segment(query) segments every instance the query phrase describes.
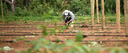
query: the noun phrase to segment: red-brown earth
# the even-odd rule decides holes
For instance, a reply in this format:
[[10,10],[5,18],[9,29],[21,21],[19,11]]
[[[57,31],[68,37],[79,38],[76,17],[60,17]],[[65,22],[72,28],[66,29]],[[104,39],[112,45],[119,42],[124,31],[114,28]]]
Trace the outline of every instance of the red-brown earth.
[[[14,49],[10,51],[6,51],[0,50],[0,53],[13,53],[18,51],[25,50],[31,47],[31,44],[26,44],[29,43],[24,41],[10,42],[1,42],[4,41],[10,41],[14,40],[19,37],[22,37],[17,35],[25,35],[27,36],[21,36],[23,37],[29,41],[33,41],[40,37],[42,37],[42,32],[41,34],[42,29],[37,29],[37,25],[39,24],[46,25],[43,23],[39,23],[31,22],[30,24],[26,24],[22,23],[23,24],[10,23],[4,24],[0,23],[0,42],[1,40],[0,44],[0,48],[6,46],[10,46],[8,47],[14,48]],[[128,42],[116,42],[118,41],[111,42],[111,40],[128,40],[128,38],[124,36],[125,34],[125,28],[124,24],[121,24],[121,31],[120,33],[116,33],[116,25],[114,24],[106,24],[106,28],[107,29],[103,30],[102,31],[101,24],[95,24],[95,26],[99,26],[100,27],[95,27],[91,28],[90,26],[92,25],[89,25],[89,27],[81,27],[81,24],[73,24],[77,27],[74,28],[77,30],[73,30],[73,27],[69,27],[69,29],[64,29],[64,31],[62,32],[71,32],[82,31],[83,33],[83,35],[96,35],[94,36],[88,36],[83,39],[83,40],[88,41],[92,40],[95,41],[100,41],[105,40],[107,40],[102,42],[102,43],[97,42],[101,45],[104,45],[101,47],[116,47],[116,46],[124,48],[128,48]],[[56,34],[55,36],[49,35],[46,37],[45,38],[49,40],[56,40],[54,39],[59,38],[59,40],[63,41],[69,39],[74,40],[75,36],[65,36],[68,35],[76,35],[76,33],[57,33]],[[47,24],[48,28],[54,27],[54,24]],[[25,37],[30,35],[34,35],[37,34],[41,36],[27,37]],[[60,22],[57,26],[63,26]],[[103,36],[95,36],[97,35],[105,35]],[[121,36],[113,36],[115,35],[123,35]],[[114,35],[112,36],[106,36],[108,35]],[[11,35],[9,36],[4,36],[6,35]],[[59,36],[59,35],[63,35],[64,36]],[[82,42],[83,44],[85,43],[83,42]],[[59,28],[58,30],[60,30]],[[16,36],[13,36],[14,35]]]

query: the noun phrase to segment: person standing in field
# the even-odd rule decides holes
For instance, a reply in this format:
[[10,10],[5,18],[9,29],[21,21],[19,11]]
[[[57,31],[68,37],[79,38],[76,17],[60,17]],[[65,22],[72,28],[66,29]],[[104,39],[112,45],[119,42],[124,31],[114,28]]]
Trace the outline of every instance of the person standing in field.
[[74,20],[75,16],[71,11],[67,10],[65,10],[62,14],[64,26],[65,25],[68,23],[68,25]]

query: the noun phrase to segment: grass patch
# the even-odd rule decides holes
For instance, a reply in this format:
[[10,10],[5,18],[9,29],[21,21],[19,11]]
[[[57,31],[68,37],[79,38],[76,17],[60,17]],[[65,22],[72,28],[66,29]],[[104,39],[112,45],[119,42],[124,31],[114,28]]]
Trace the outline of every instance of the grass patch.
[[[4,16],[4,19],[5,23],[17,21],[18,22],[23,22],[27,23],[27,21],[40,21],[51,20],[55,20],[53,19],[60,21],[62,21],[62,16],[61,15],[57,16],[49,16],[51,15],[47,16],[42,16],[44,15],[40,16],[23,16],[25,17],[21,16]],[[82,22],[91,23],[91,16],[90,15],[87,15],[83,16],[75,16],[75,21],[73,22],[77,22],[76,23],[78,22],[81,23]],[[116,15],[108,14],[106,15],[105,16],[105,22],[108,23],[116,23]],[[121,15],[121,19],[120,17],[121,21],[120,19],[121,23],[124,23],[125,20],[124,15]],[[94,19],[95,23],[97,23],[97,19]],[[0,18],[0,22],[2,22],[2,18]],[[101,22],[101,16],[100,18],[100,24]],[[1,15],[0,14],[0,16],[1,16]],[[96,17],[96,16],[95,15],[95,17]]]

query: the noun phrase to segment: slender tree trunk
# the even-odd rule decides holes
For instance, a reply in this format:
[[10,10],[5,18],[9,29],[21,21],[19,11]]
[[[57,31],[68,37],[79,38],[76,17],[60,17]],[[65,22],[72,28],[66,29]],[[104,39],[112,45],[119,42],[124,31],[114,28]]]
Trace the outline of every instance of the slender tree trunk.
[[126,0],[124,0],[124,16],[126,17],[125,13],[126,15],[126,2],[125,4]]
[[14,3],[11,3],[11,11],[14,12],[15,12]]
[[90,0],[91,4],[91,25],[94,26],[94,0]]
[[105,21],[104,10],[104,0],[101,0],[101,7],[102,19],[102,30],[104,30],[105,26]]
[[8,0],[2,0],[5,1],[10,4],[11,8],[11,11],[14,12],[15,12],[14,4],[16,3],[16,0],[12,0],[12,2],[11,2]]
[[125,20],[125,34],[127,38],[128,36],[128,7],[127,3],[128,5],[128,0],[124,0],[124,8]]
[[96,0],[96,4],[97,16],[97,21],[99,24],[99,9],[98,4],[98,0]]
[[29,0],[26,0],[26,8],[28,8],[29,4]]
[[120,0],[116,0],[116,22],[117,32],[120,32]]
[[4,18],[3,11],[3,7],[2,0],[1,1],[1,7],[2,17],[2,21],[4,24]]

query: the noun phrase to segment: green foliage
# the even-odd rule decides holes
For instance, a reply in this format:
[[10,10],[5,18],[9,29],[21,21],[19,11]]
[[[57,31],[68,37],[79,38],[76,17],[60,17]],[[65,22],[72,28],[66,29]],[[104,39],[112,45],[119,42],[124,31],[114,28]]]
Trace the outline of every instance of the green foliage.
[[45,36],[49,35],[48,34],[47,29],[46,27],[48,26],[43,26],[42,34]]
[[[21,1],[18,0],[15,4],[15,12],[13,13],[9,10],[11,9],[9,4],[3,1],[3,5],[4,9],[3,7],[4,13],[4,17],[6,22],[13,21],[11,22],[15,21],[15,20],[14,16],[15,17],[19,19],[15,19],[18,20],[27,22],[29,20],[36,21],[34,20],[39,21],[52,19],[63,20],[61,19],[62,17],[62,12],[66,9],[70,10],[77,16],[78,14],[78,16],[84,16],[87,17],[84,15],[90,15],[90,0],[64,0],[66,1],[62,0],[30,0],[28,8],[26,8],[26,1],[24,0],[19,0]],[[116,13],[115,9],[116,5],[115,0],[105,0],[105,11],[106,15],[108,14],[112,14],[112,15]],[[123,8],[124,10],[123,5],[123,0],[121,0],[121,15],[122,17],[124,13],[122,12],[124,12]],[[99,0],[99,11],[101,11],[101,1]],[[81,20],[83,19],[84,18],[82,17],[82,19],[80,18],[75,18],[76,21],[76,19]],[[121,18],[121,22],[123,23],[124,18]],[[112,19],[110,18],[109,20],[113,21],[113,17]],[[95,19],[97,19],[96,16],[95,14]],[[101,13],[98,14],[101,16]],[[10,18],[12,19],[7,19]],[[95,7],[96,9],[96,6]]]
[[125,17],[123,16],[121,16],[120,21],[122,23],[126,22],[125,21]]
[[[116,0],[105,0],[105,5],[104,3],[105,7],[105,13],[115,14],[116,12]],[[125,14],[124,13],[124,4],[123,0],[120,0],[121,13]]]
[[[62,28],[57,26],[57,21],[55,20],[45,20],[45,23],[47,23],[43,25],[39,25],[38,24],[37,29],[42,29],[42,35],[47,36],[49,31],[50,32],[52,32],[50,33],[54,36],[56,33],[57,29],[61,29]],[[51,23],[54,23],[54,25],[56,27],[52,28],[47,28],[47,25]]]
[[[69,10],[73,11],[76,15],[82,15],[82,16],[86,14],[90,14],[90,5],[87,3],[90,1],[85,0],[79,1],[81,0],[71,0],[73,1],[69,1],[71,2],[70,5]],[[84,12],[83,13],[83,11],[84,11]]]
[[[17,15],[16,16],[20,15],[18,16],[25,16],[23,15],[27,16],[31,15],[35,16],[39,15],[38,16],[45,14],[43,13],[48,13],[46,12],[50,10],[48,9],[53,9],[55,15],[56,15],[60,14],[58,13],[61,12],[66,9],[68,9],[72,11],[73,11],[74,14],[83,16],[84,15],[90,15],[90,0],[64,0],[66,1],[62,0],[30,0],[29,5],[29,6],[26,10],[26,1],[24,0],[19,0],[21,1],[18,0],[15,5],[16,11],[20,11],[13,14]],[[105,13],[115,14],[116,13],[115,8],[116,10],[115,6],[116,8],[116,3],[115,1],[117,0],[111,0],[113,1],[109,0],[105,0]],[[9,15],[12,13],[10,12],[9,12],[11,8],[10,9],[10,5],[5,2],[3,2],[4,6],[3,4],[4,10],[3,8],[4,12],[4,15]],[[121,14],[124,14],[124,11],[123,2],[124,4],[123,0],[121,0]],[[100,6],[101,8],[101,1],[99,0],[99,11],[101,11]],[[19,10],[19,8],[21,9],[23,10]],[[18,6],[18,10],[17,8]],[[22,13],[19,13],[20,12]]]
[[[116,23],[116,14],[106,14],[105,18],[106,17],[105,19],[106,23]],[[124,15],[123,17],[121,13],[120,19],[120,23],[124,23],[125,21]]]
[[23,11],[20,7],[16,7],[15,9],[14,16],[29,16],[30,15],[28,10],[27,12],[27,9],[25,7]]
[[[19,53],[42,53],[40,52],[49,53],[47,52],[55,53],[59,52],[60,53],[76,53],[74,52],[79,53],[100,53],[100,51],[108,50],[110,53],[128,53],[125,51],[128,51],[118,47],[112,48],[108,48],[104,47],[106,48],[96,47],[91,48],[93,49],[90,48],[86,45],[82,44],[78,42],[73,42],[75,41],[69,40],[65,41],[65,44],[56,44],[50,41],[45,39],[46,38],[41,37],[43,38],[40,38],[35,41],[29,42],[34,45],[31,45],[33,46],[28,49],[27,50],[18,52]],[[60,39],[56,39],[57,43],[59,40]],[[63,49],[61,48],[67,48],[67,50]],[[39,50],[42,49],[44,50]]]
[[13,40],[15,42],[22,40],[23,41],[27,41],[27,39],[25,39],[25,38],[21,36],[22,37],[19,37]]
[[0,3],[0,15],[2,15],[1,10],[1,0]]
[[[105,0],[105,11],[108,13],[113,13],[117,11],[115,11],[116,9],[116,0]],[[113,11],[112,12],[112,10],[113,10]]]
[[78,32],[75,38],[77,39],[75,40],[79,42],[82,41],[83,37],[83,36],[82,32]]
[[63,32],[63,30],[64,30],[66,26],[65,25],[61,27],[61,32]]
[[114,17],[112,18],[107,19],[114,22],[116,21],[116,18]]
[[108,49],[111,51],[108,53],[127,53],[124,49],[117,47],[113,48]]
[[[18,10],[18,11],[21,11],[19,12],[19,16],[23,16],[24,17],[24,16],[31,16],[31,13],[33,15],[32,12],[29,11],[24,7],[24,10],[21,9],[21,10]],[[20,8],[19,9],[20,9]]]
[[59,39],[58,38],[54,40],[56,41],[54,42],[59,43]]
[[7,16],[8,10],[9,10],[7,4],[6,6],[6,2],[3,2],[3,14]]

